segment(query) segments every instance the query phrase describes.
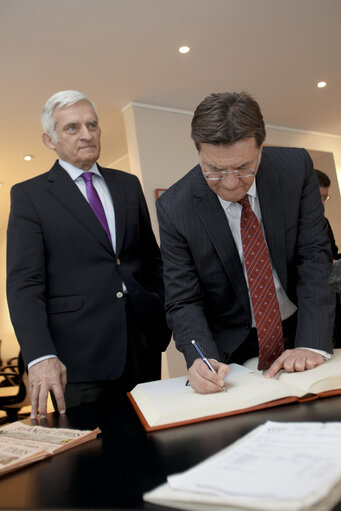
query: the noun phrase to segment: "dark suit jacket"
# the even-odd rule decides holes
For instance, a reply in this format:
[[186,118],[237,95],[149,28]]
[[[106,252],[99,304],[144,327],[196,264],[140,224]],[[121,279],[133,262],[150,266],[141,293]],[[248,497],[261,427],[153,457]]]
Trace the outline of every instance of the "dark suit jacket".
[[325,216],[325,220],[327,225],[327,234],[329,238],[331,246],[332,254],[333,259],[336,260],[341,259],[341,254],[338,253],[338,247],[335,242],[335,238],[329,221]]
[[111,380],[120,377],[125,366],[126,354],[126,331],[125,304],[122,295],[122,280],[126,284],[132,304],[142,329],[148,338],[150,350],[166,350],[170,336],[165,321],[161,257],[151,226],[148,211],[139,181],[134,175],[111,169],[99,168],[111,193],[115,209],[117,246],[115,254],[106,234],[90,206],[65,170],[56,162],[49,172],[14,186],[11,192],[11,208],[8,228],[7,283],[8,302],[12,321],[26,363],[45,354],[56,354],[67,367],[68,382]]
[[[161,196],[157,203],[165,281],[167,318],[179,350],[183,352],[189,367],[197,356],[190,344],[191,339],[198,340],[208,356],[228,363],[231,354],[246,338],[250,330],[252,320],[247,286],[233,237],[224,211],[216,195],[208,186],[201,172],[201,167],[197,166]],[[298,323],[292,345],[332,351],[331,335],[334,299],[326,280],[331,270],[331,257],[318,185],[310,157],[305,150],[297,149],[264,147],[256,182],[266,237],[272,261],[288,298],[298,306]]]

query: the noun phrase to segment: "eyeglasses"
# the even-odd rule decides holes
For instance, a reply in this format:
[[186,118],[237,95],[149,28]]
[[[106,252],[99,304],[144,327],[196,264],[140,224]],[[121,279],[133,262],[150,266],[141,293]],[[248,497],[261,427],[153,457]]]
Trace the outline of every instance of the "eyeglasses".
[[205,177],[208,181],[219,181],[225,179],[225,178],[228,174],[232,174],[234,177],[239,178],[244,178],[254,176],[256,169],[254,168],[252,169],[237,169],[229,171],[217,171],[211,172],[203,171],[203,173]]
[[203,163],[200,158],[200,163],[202,170],[203,174],[207,181],[220,181],[224,180],[226,176],[230,174],[239,179],[244,178],[250,177],[254,176],[257,170],[258,166],[260,162],[261,155],[261,151],[259,149],[258,154],[258,161],[256,167],[252,168],[242,168],[230,170],[222,170],[218,168],[212,171],[208,171],[204,170],[204,166],[207,165],[212,168],[216,167],[213,165]]

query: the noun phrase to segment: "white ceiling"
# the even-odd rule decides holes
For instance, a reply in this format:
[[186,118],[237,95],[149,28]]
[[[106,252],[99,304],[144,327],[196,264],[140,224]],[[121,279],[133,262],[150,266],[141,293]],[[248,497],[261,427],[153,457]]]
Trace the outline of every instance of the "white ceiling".
[[[64,89],[77,89],[88,95],[97,104],[102,130],[102,155],[100,161],[105,165],[125,154],[127,150],[120,108],[133,101],[191,110],[210,92],[248,90],[260,103],[266,123],[341,135],[341,0],[54,0],[0,0],[0,81],[2,121],[1,126],[1,156],[0,179],[4,184],[0,190],[0,217],[7,216],[9,188],[14,183],[47,170],[56,156],[42,145],[41,138],[40,111],[47,98],[56,91]],[[192,50],[189,55],[181,55],[176,51],[181,44],[188,44]],[[316,89],[316,83],[322,79],[328,82],[326,89]],[[23,161],[23,154],[34,154],[30,164]]]

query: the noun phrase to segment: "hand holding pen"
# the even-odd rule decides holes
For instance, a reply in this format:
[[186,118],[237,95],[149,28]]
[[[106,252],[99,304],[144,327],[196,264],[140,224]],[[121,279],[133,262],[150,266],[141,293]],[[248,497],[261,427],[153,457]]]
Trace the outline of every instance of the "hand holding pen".
[[[208,360],[208,359],[202,349],[196,341],[192,340],[191,343],[193,347],[197,352],[201,358],[196,360],[189,369],[189,378],[191,386],[196,392],[203,393],[211,393],[226,389],[224,382],[224,377],[228,374],[229,370],[228,366],[214,360]],[[210,370],[209,374],[201,362],[202,360],[206,366]]]

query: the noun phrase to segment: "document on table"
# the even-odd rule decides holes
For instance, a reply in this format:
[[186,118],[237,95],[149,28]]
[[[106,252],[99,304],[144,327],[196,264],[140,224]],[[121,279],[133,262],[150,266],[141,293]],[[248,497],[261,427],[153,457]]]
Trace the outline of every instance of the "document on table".
[[333,423],[285,423],[267,422],[236,443],[186,472],[168,477],[168,484],[171,489],[200,494],[206,494],[232,498],[232,502],[238,502],[234,499],[281,500],[292,501],[308,497],[318,491],[320,498],[330,490],[341,478],[341,422]]

